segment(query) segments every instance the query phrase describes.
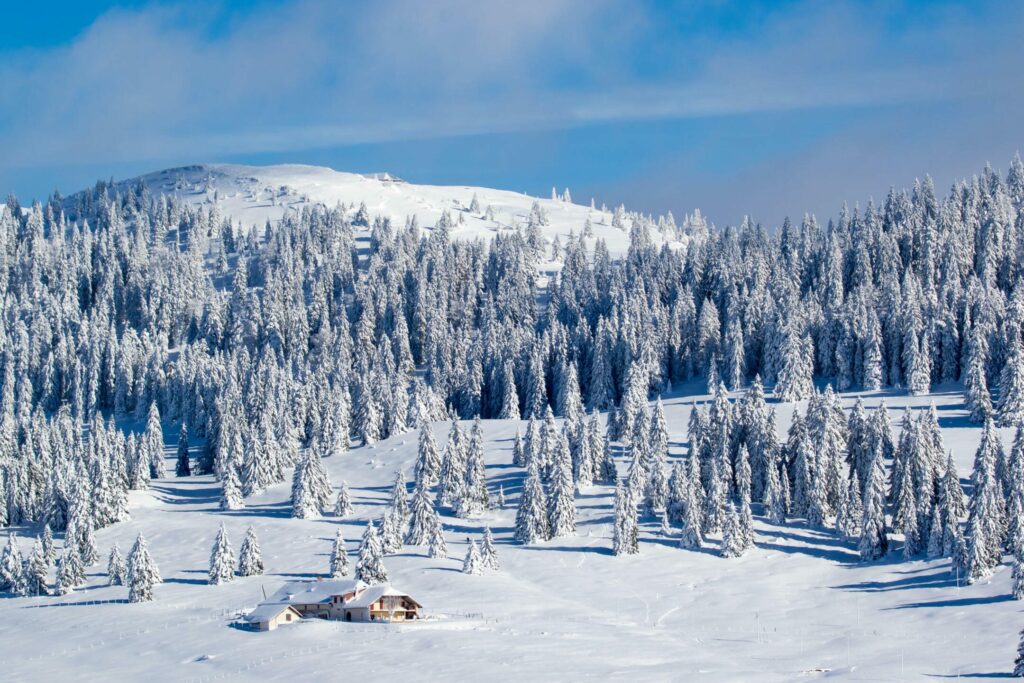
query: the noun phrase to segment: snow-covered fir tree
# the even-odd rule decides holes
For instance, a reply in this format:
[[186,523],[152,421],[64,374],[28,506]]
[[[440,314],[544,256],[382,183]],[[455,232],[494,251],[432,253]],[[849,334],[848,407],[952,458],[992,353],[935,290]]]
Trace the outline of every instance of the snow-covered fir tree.
[[127,560],[127,578],[129,590],[128,598],[131,603],[152,601],[154,597],[153,590],[156,585],[162,582],[158,567],[151,557],[145,540],[141,532],[139,533],[129,553]]
[[56,594],[65,595],[71,593],[75,589],[85,584],[86,580],[85,568],[79,555],[77,547],[73,544],[66,545],[59,561],[55,587]]
[[1002,369],[1000,373],[999,386],[999,397],[995,410],[996,420],[999,426],[1005,427],[1018,426],[1024,419],[1024,345],[1016,340],[1013,344],[1013,350]]
[[371,520],[364,531],[358,553],[358,557],[355,567],[355,578],[371,585],[387,583],[388,575],[383,563],[383,557],[384,553],[378,531]]
[[336,533],[330,558],[330,578],[342,578],[348,576],[350,570],[346,543],[343,537],[340,528]]
[[211,552],[208,576],[210,585],[218,585],[232,581],[234,577],[235,558],[225,526],[222,522],[218,530]]
[[862,561],[873,561],[885,555],[888,551],[888,533],[885,512],[885,477],[882,450],[876,447],[868,481],[863,492],[861,531],[858,548]]
[[1003,459],[1003,449],[992,420],[987,418],[983,429],[981,441],[976,452],[971,480],[973,492],[968,507],[969,514],[965,533],[967,548],[966,568],[968,581],[973,583],[988,576],[1001,561],[1005,530],[1005,505],[1002,485],[998,479],[997,466]]
[[515,523],[514,537],[516,541],[525,544],[530,544],[546,540],[550,537],[550,524],[548,514],[548,505],[537,467],[531,464],[528,471],[519,500]]
[[16,595],[28,595],[28,580],[26,576],[22,556],[14,535],[9,533],[6,546],[0,555],[0,590]]
[[[45,553],[41,540],[37,538],[25,562],[26,594],[32,596],[40,596],[49,594],[48,576],[49,564],[45,557]],[[124,572],[122,561],[121,570],[122,577]]]
[[481,562],[486,569],[493,571],[497,571],[500,567],[497,551],[494,544],[493,535],[489,526],[485,526],[481,540],[480,548]]
[[571,469],[571,458],[568,441],[564,435],[559,435],[552,465],[552,473],[550,489],[548,496],[548,510],[549,538],[555,538],[570,535],[576,532],[576,509],[574,495],[574,487]]
[[108,558],[107,569],[108,585],[124,585],[127,577],[127,568],[119,547],[115,540],[111,548]]
[[418,486],[431,486],[437,483],[441,467],[441,455],[430,424],[425,422],[420,427],[418,446],[418,452],[415,470],[415,480]]
[[618,555],[639,554],[639,532],[637,503],[629,487],[623,487],[620,482],[616,485],[615,498],[613,537],[613,554]]
[[476,541],[467,539],[469,541],[466,554],[463,563],[462,571],[464,574],[477,575],[483,574],[485,569]]
[[436,519],[436,523],[432,526],[428,542],[428,553],[431,558],[438,559],[447,557],[447,547],[443,532],[443,528],[439,520],[440,519]]
[[261,550],[255,530],[251,525],[247,531],[239,552],[238,576],[251,576],[262,575],[264,571],[264,567]]
[[339,488],[333,512],[336,517],[343,518],[352,514],[353,508],[348,487],[346,482],[342,481]]
[[720,553],[723,557],[729,558],[742,556],[747,548],[745,539],[745,535],[741,525],[740,519],[734,504],[730,501],[727,506],[723,527],[723,538]]

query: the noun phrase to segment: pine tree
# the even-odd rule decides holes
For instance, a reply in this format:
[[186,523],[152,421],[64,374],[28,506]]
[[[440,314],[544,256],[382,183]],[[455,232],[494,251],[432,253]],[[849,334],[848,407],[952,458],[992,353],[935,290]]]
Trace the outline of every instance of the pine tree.
[[682,532],[680,538],[680,547],[687,549],[699,549],[703,544],[703,515],[700,494],[702,490],[700,480],[699,463],[695,456],[691,456],[690,464],[691,468],[688,478],[688,485],[686,493],[686,502],[683,508],[682,522]]
[[1014,549],[1012,568],[1012,597],[1016,600],[1020,600],[1024,599],[1024,547],[1018,547]]
[[773,461],[768,464],[767,469],[766,483],[763,500],[763,504],[766,511],[771,522],[775,524],[781,524],[785,523],[786,517],[786,511],[778,465]]
[[311,464],[312,452],[308,450],[296,466],[293,473],[291,496],[292,511],[290,516],[301,519],[314,519],[320,517],[320,510],[317,504],[317,498],[314,486],[313,468]]
[[918,553],[920,544],[919,531],[917,522],[918,516],[913,488],[912,471],[910,466],[905,465],[902,469],[900,492],[893,518],[894,527],[899,528],[904,536],[903,559],[910,559]]
[[1021,637],[1018,649],[1013,672],[1013,677],[1024,677],[1024,629],[1020,633]]
[[531,464],[526,477],[520,497],[517,511],[514,535],[515,540],[524,544],[530,544],[549,539],[550,529],[546,501],[539,474],[535,465]]
[[477,575],[484,573],[484,566],[477,545],[475,541],[470,541],[467,550],[463,565],[462,571],[464,574]]
[[740,537],[744,550],[754,546],[755,540],[755,536],[753,526],[753,516],[749,496],[741,495],[739,499],[739,507],[737,511],[739,524]]
[[1005,530],[1005,513],[1002,488],[996,472],[997,465],[1002,459],[1002,446],[990,417],[985,423],[981,441],[976,452],[972,477],[973,491],[968,508],[969,514],[966,531],[968,581],[972,583],[987,577],[1002,559],[1002,549]]
[[124,585],[127,571],[125,562],[122,556],[116,540],[112,547],[109,555],[107,567],[108,585]]
[[614,555],[635,554],[639,553],[639,534],[636,503],[632,493],[628,487],[624,489],[621,483],[617,483],[615,494],[615,513],[613,535],[613,551]]
[[489,495],[487,489],[484,457],[482,428],[479,415],[474,421],[470,437],[466,458],[464,479],[457,498],[456,513],[461,517],[468,517],[485,511],[489,506]]
[[153,600],[153,587],[162,582],[157,566],[151,557],[145,539],[140,532],[128,556],[127,563],[127,572],[129,591],[129,602],[135,603]]
[[144,448],[149,454],[149,463],[151,479],[162,478],[166,476],[163,446],[163,434],[160,419],[160,415],[155,402],[150,402],[146,426],[143,438]]
[[808,398],[813,390],[812,378],[813,370],[813,345],[810,338],[804,333],[800,331],[798,323],[794,322],[787,326],[785,337],[782,347],[782,364],[776,382],[775,393],[781,401],[787,402],[798,401]]
[[862,561],[872,561],[878,559],[886,554],[888,550],[888,540],[885,516],[885,479],[884,466],[881,448],[876,448],[870,472],[870,477],[864,490],[862,507],[863,515],[861,526],[861,533],[858,548]]
[[48,565],[52,565],[56,558],[56,551],[52,532],[49,522],[44,525],[41,541],[45,560]]
[[723,539],[720,554],[724,557],[728,558],[741,556],[745,552],[746,548],[744,535],[739,516],[734,504],[730,501],[727,506],[724,522],[723,535]]
[[425,486],[418,486],[413,495],[408,527],[406,533],[405,542],[410,545],[423,546],[429,542],[430,533],[435,523],[436,512],[431,504],[429,492]]
[[501,405],[498,416],[499,419],[520,420],[519,400],[517,391],[511,362],[506,362],[504,366]]
[[964,377],[965,394],[965,404],[970,413],[971,420],[977,423],[983,423],[993,412],[993,408],[986,377],[987,347],[982,330],[976,326],[969,339],[967,367]]
[[17,595],[27,595],[28,583],[21,554],[13,534],[8,534],[8,541],[0,558],[0,590]]
[[348,576],[350,570],[349,565],[348,554],[345,541],[343,537],[340,529],[337,529],[334,541],[330,561],[330,578],[342,578]]
[[571,458],[568,442],[564,435],[560,435],[555,452],[550,492],[548,498],[549,538],[555,538],[574,534],[576,529],[576,510],[574,496],[574,489],[571,468]]
[[221,523],[211,551],[209,574],[209,585],[218,585],[232,581],[234,577],[234,570],[235,560],[233,551],[230,544],[225,525]]
[[340,518],[348,517],[353,511],[353,507],[350,498],[349,490],[346,482],[342,481],[340,485],[334,509],[334,515]]
[[25,563],[25,576],[27,584],[26,595],[39,596],[49,594],[48,579],[49,564],[45,558],[45,553],[41,540],[37,538]]
[[1001,371],[999,385],[999,398],[996,410],[996,418],[998,426],[1007,427],[1016,426],[1024,422],[1024,345],[1016,341],[1013,345],[1013,351]]
[[58,595],[65,595],[70,593],[76,588],[85,584],[86,580],[85,568],[82,563],[77,548],[73,543],[65,546],[58,568],[55,588]]
[[489,526],[485,526],[483,533],[480,550],[481,550],[481,559],[482,563],[485,568],[496,572],[500,567],[497,551],[494,545],[493,535]]
[[398,519],[402,526],[408,521],[409,515],[409,500],[407,486],[400,469],[396,473],[392,488],[390,503],[391,507],[396,513]]
[[251,525],[247,531],[240,549],[238,571],[238,575],[244,577],[262,575],[264,571],[264,566],[260,546],[254,529]]
[[861,487],[855,469],[848,478],[846,496],[836,521],[836,529],[843,537],[851,539],[859,537],[861,524],[863,516]]
[[238,510],[244,508],[244,500],[242,496],[241,485],[238,475],[238,471],[237,466],[233,463],[229,463],[226,468],[221,482],[222,486],[222,492],[220,506],[222,510]]
[[618,474],[615,462],[612,456],[610,440],[606,434],[603,441],[600,453],[600,462],[598,480],[603,483],[608,484],[612,483],[618,480]]
[[188,435],[187,425],[183,422],[180,430],[177,451],[177,456],[175,474],[178,477],[186,477],[191,476],[191,465],[189,456]]
[[401,548],[403,537],[403,526],[399,514],[394,507],[389,506],[383,516],[378,534],[380,541],[382,553],[385,555],[397,553]]
[[355,578],[371,585],[388,583],[388,575],[382,561],[383,557],[383,551],[379,535],[371,519],[368,523],[362,539],[355,568]]
[[447,557],[447,548],[443,533],[443,528],[435,512],[435,523],[432,527],[429,538],[428,553],[431,558],[438,559]]
[[523,468],[527,466],[526,453],[521,433],[521,431],[517,428],[513,443],[512,454],[512,463],[514,466]]
[[[77,529],[78,553],[85,567],[92,566],[98,563],[100,559],[99,552],[95,540],[93,524],[91,517],[85,515]],[[67,534],[65,536],[67,540]]]
[[441,466],[441,455],[430,424],[424,421],[420,428],[418,447],[418,454],[415,472],[415,480],[418,486],[432,486],[438,482]]

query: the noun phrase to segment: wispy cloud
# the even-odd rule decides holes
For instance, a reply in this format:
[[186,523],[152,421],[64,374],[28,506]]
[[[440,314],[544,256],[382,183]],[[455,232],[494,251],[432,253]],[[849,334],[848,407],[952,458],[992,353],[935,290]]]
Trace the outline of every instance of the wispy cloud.
[[[553,127],[627,119],[689,117],[817,107],[881,104],[953,97],[948,66],[931,58],[895,68],[890,34],[875,25],[864,25],[869,13],[844,6],[809,6],[767,17],[757,34],[709,39],[709,31],[666,35],[641,3],[568,0],[499,4],[446,0],[428,4],[404,0],[353,6],[312,1],[264,6],[210,34],[211,16],[171,6],[107,13],[68,46],[37,53],[8,55],[0,71],[9,98],[0,104],[0,137],[9,167],[68,161],[130,161],[189,154],[199,157]],[[652,78],[630,56],[633,51],[676,43],[660,73]],[[948,48],[956,37],[943,22],[914,41],[936,40]]]
[[[866,111],[865,122],[821,143],[821,159],[847,148],[867,153],[871,141],[906,126],[908,107],[921,106],[923,123],[948,132],[959,123],[986,127],[986,135],[1019,142],[1019,97],[1024,81],[1024,59],[1018,46],[1024,9],[973,3],[755,3],[732,21],[722,19],[727,7],[718,3],[655,3],[608,0],[526,0],[516,3],[482,3],[469,0],[387,0],[375,3],[337,3],[324,0],[261,3],[244,12],[169,3],[106,13],[65,46],[0,53],[0,179],[60,165],[116,165],[216,158],[485,134],[547,131],[633,121],[699,119],[820,110]],[[673,186],[653,186],[629,195],[662,207],[681,179],[715,197],[719,192],[700,176],[701,166],[681,153],[672,163]],[[772,172],[770,159],[736,169],[735,176],[761,188],[751,174]],[[959,112],[955,121],[924,121],[938,112]],[[900,107],[902,119],[888,121],[877,112]],[[1001,124],[994,114],[1005,106],[1009,115]],[[664,176],[665,166],[655,164],[649,175]],[[810,157],[800,161],[807,168],[822,166]]]

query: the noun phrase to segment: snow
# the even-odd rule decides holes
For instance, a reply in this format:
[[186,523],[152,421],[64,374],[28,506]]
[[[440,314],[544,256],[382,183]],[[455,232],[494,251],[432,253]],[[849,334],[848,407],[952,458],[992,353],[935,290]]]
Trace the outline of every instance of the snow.
[[[511,503],[469,520],[443,516],[449,555],[445,560],[429,559],[425,548],[407,547],[384,560],[392,583],[422,602],[426,621],[401,625],[360,624],[307,620],[263,634],[232,628],[232,623],[284,584],[326,576],[336,528],[341,528],[353,554],[367,520],[381,517],[397,467],[410,479],[418,440],[410,433],[324,460],[334,485],[347,479],[356,511],[349,518],[291,519],[288,482],[247,499],[244,510],[220,511],[218,485],[209,477],[156,480],[150,492],[131,495],[132,519],[95,533],[103,556],[115,540],[126,549],[141,530],[164,577],[152,603],[127,604],[125,587],[107,587],[102,565],[89,568],[89,585],[68,596],[2,599],[0,670],[9,682],[65,677],[81,680],[279,680],[338,676],[339,671],[364,678],[393,675],[421,681],[438,678],[556,680],[640,678],[644,680],[783,681],[823,678],[870,680],[1007,675],[1011,669],[1021,623],[1019,604],[1010,599],[1010,569],[1005,563],[990,580],[966,587],[948,574],[949,559],[900,561],[898,540],[884,561],[860,564],[853,544],[796,522],[776,526],[755,518],[756,546],[740,558],[721,559],[716,536],[700,551],[680,550],[675,539],[661,538],[657,520],[642,521],[640,555],[611,556],[612,487],[594,486],[577,495],[577,534],[528,547],[512,543],[515,506],[524,472],[510,464],[512,440],[519,421],[484,421],[486,468],[490,490],[503,486]],[[947,448],[952,450],[961,476],[967,477],[981,432],[966,420],[960,387],[948,387],[928,397],[879,392],[863,395],[869,410],[885,398],[897,430],[904,405],[922,410],[935,400]],[[268,574],[207,586],[209,550],[223,521],[236,548],[251,524],[258,535]],[[707,400],[693,385],[664,399],[673,460],[685,454],[686,423],[694,402]],[[501,570],[473,577],[460,572],[468,537],[478,542],[485,526],[491,527],[501,559]],[[779,438],[784,436],[795,405],[777,404]],[[443,440],[449,425],[438,423],[434,435]],[[1012,434],[1005,428],[999,433],[1008,448]],[[848,409],[857,395],[843,396]]]
[[[480,187],[420,185],[408,183],[385,173],[368,175],[340,172],[324,167],[292,164],[264,166],[250,166],[227,164],[205,164],[163,170],[116,183],[119,189],[134,187],[142,180],[151,193],[171,195],[195,206],[217,206],[222,214],[247,229],[278,221],[286,214],[316,204],[332,208],[341,203],[347,205],[365,203],[370,215],[388,217],[397,226],[403,225],[407,217],[416,216],[421,227],[431,228],[446,209],[455,220],[461,215],[465,223],[450,229],[454,239],[489,239],[499,232],[527,222],[532,205],[536,202],[546,211],[550,223],[542,229],[543,237],[552,242],[557,235],[563,244],[571,231],[578,233],[589,216],[595,239],[603,237],[612,256],[624,254],[629,246],[628,232],[612,227],[612,213],[569,202],[533,197],[521,193]],[[475,194],[482,210],[475,215],[468,210]],[[485,213],[490,206],[496,220],[486,220]]]

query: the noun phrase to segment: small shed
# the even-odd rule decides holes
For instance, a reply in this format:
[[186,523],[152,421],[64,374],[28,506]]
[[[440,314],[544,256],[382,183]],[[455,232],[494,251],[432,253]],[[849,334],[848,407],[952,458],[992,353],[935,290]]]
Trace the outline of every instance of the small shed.
[[285,603],[276,603],[266,602],[260,604],[254,611],[244,617],[244,621],[252,628],[259,631],[267,631],[276,629],[278,625],[299,621],[303,615],[292,605]]

